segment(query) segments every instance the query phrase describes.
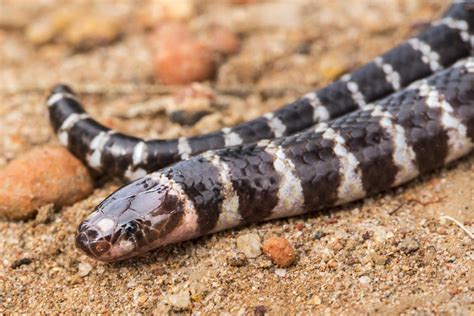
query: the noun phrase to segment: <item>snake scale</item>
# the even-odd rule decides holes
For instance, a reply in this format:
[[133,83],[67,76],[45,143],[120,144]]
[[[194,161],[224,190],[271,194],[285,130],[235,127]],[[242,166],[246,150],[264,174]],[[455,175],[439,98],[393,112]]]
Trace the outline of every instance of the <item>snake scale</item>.
[[469,153],[474,145],[474,59],[472,55],[474,44],[474,3],[470,1],[455,1],[443,16],[424,31],[322,89],[311,92],[294,102],[249,122],[204,135],[173,140],[145,140],[119,133],[103,126],[91,118],[84,110],[72,89],[65,85],[56,85],[47,101],[51,123],[61,142],[92,169],[113,176],[134,180],[107,197],[79,227],[76,238],[76,246],[92,258],[105,261],[115,261],[142,254],[154,248],[249,223],[301,214],[359,199],[404,183]]

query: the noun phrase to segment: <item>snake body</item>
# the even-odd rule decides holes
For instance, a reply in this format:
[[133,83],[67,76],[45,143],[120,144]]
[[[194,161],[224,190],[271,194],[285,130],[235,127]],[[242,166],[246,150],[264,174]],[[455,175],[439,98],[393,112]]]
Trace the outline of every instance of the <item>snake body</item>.
[[415,85],[339,118],[294,135],[256,143],[235,146],[207,152],[145,176],[123,187],[104,200],[79,227],[76,245],[87,254],[99,260],[113,261],[141,254],[153,248],[241,225],[276,218],[292,216],[351,201],[388,189],[406,182],[421,174],[442,166],[470,152],[474,143],[474,57],[459,65],[445,70]]
[[98,123],[86,113],[77,98],[69,87],[60,84],[54,88],[48,100],[50,120],[61,142],[90,167],[98,172],[104,172],[112,176],[121,177],[132,180],[178,161],[205,151],[267,139],[286,136],[310,127],[316,123],[332,119],[361,107],[368,103],[394,92],[414,81],[450,65],[471,53],[474,42],[474,9],[469,7],[469,3],[460,2],[452,5],[447,11],[444,16],[419,35],[401,44],[379,57],[322,89],[312,92],[274,112],[266,113],[261,117],[234,127],[195,137],[170,140],[151,139],[146,140],[116,132]]
[[[114,132],[102,126],[87,115],[71,89],[63,85],[55,87],[48,100],[51,122],[61,141],[92,168],[112,175],[139,179],[121,188],[105,199],[79,227],[76,242],[79,249],[98,260],[113,261],[141,254],[154,248],[244,224],[276,218],[292,216],[352,201],[406,182],[421,174],[442,166],[470,152],[474,142],[474,59],[470,57],[450,67],[456,60],[471,55],[474,38],[474,14],[472,3],[456,1],[443,17],[425,31],[323,89],[310,93],[277,111],[241,125],[198,137],[173,140],[144,140]],[[160,170],[158,170],[181,159],[187,159]]]

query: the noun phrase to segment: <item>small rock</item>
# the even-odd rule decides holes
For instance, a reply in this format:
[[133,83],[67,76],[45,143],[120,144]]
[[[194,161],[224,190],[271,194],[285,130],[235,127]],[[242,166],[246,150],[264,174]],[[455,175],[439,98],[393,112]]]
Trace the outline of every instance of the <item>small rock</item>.
[[161,82],[165,84],[176,85],[180,85],[190,83],[196,81],[203,81],[209,79],[215,73],[215,63],[213,51],[209,46],[197,40],[184,38],[181,41],[171,40],[163,42],[153,60],[153,68],[155,77]]
[[233,255],[228,259],[228,263],[232,266],[236,267],[240,267],[245,265],[247,264],[247,260],[245,255],[244,254],[239,252]]
[[278,268],[280,269],[275,269],[275,274],[281,277],[285,277],[287,273],[287,270],[285,269]]
[[336,252],[337,252],[343,249],[343,246],[340,241],[336,240],[333,244],[332,242],[331,249],[334,250]]
[[453,286],[448,289],[448,293],[452,296],[454,296],[460,293],[461,293],[462,289],[458,286]]
[[146,294],[144,292],[143,288],[139,287],[135,289],[133,293],[133,302],[136,304],[141,305],[146,302],[147,298]]
[[38,208],[36,217],[35,218],[35,222],[38,223],[44,223],[42,224],[50,223],[53,219],[55,211],[54,209],[54,205],[52,204],[47,204]]
[[192,126],[202,118],[207,115],[211,113],[207,111],[190,112],[179,110],[180,111],[175,111],[170,114],[170,120],[181,125],[188,126]]
[[78,12],[77,10],[71,10],[71,7],[66,9],[59,9],[39,19],[37,19],[30,23],[26,30],[26,38],[32,43],[36,45],[41,45],[53,41],[58,34],[62,32],[77,18]]
[[377,243],[381,243],[385,242],[388,238],[387,235],[387,231],[382,227],[376,227],[373,233],[374,239]]
[[415,239],[411,238],[406,238],[400,242],[398,246],[398,248],[406,254],[409,254],[414,252],[419,249],[419,244]]
[[304,228],[304,224],[302,223],[297,223],[296,222],[295,227],[298,231],[302,231]]
[[191,0],[182,0],[178,1],[172,0],[162,0],[158,1],[154,1],[162,5],[162,10],[164,14],[164,17],[173,20],[183,21],[187,20],[193,16],[195,11],[194,2]]
[[25,33],[26,37],[32,44],[39,45],[44,44],[51,41],[54,37],[58,31],[51,18],[51,17],[47,16],[46,18],[35,21],[28,26]]
[[158,0],[156,1],[150,1],[149,4],[138,10],[136,16],[136,20],[144,29],[151,29],[160,23],[166,23],[166,21],[179,21],[183,22],[189,20],[194,15],[195,11],[194,1],[188,0],[182,0],[178,1],[172,0]]
[[375,252],[371,252],[370,256],[373,262],[378,265],[383,265],[387,262],[387,258],[386,257],[379,254],[374,251]]
[[89,49],[99,45],[109,44],[118,38],[121,34],[120,21],[117,17],[101,15],[95,14],[97,15],[87,15],[79,16],[67,29],[64,35],[65,41],[77,48],[82,49]]
[[184,291],[179,293],[175,294],[168,295],[167,299],[170,304],[175,307],[181,309],[185,309],[189,308],[191,304],[191,300],[190,295],[188,291]]
[[336,269],[337,267],[337,261],[334,259],[330,259],[327,264],[328,268],[332,269]]
[[362,234],[362,238],[363,240],[367,240],[371,238],[371,233],[368,231],[366,231],[366,232]]
[[439,235],[447,235],[447,231],[445,227],[441,226],[442,227],[438,227],[436,231]]
[[262,305],[257,305],[259,306],[255,306],[254,311],[254,315],[257,316],[264,316],[268,312],[266,307]]
[[206,285],[201,282],[197,281],[193,281],[192,283],[191,281],[189,288],[192,295],[196,297],[200,296],[208,291]]
[[87,276],[91,271],[92,270],[92,266],[91,265],[87,263],[82,263],[82,262],[78,264],[78,275],[81,277]]
[[281,237],[271,237],[264,242],[262,248],[265,254],[276,264],[281,267],[286,267],[292,264],[296,257],[294,249],[286,239]]
[[257,234],[253,233],[249,234],[243,235],[238,237],[237,240],[237,248],[248,258],[255,258],[261,255],[261,242],[260,238]]
[[4,169],[0,170],[0,218],[17,220],[30,218],[34,216],[39,208],[48,204],[53,204],[56,208],[72,204],[90,195],[93,189],[93,182],[85,166],[64,148],[59,146],[47,146],[34,149],[10,162]]
[[209,34],[208,42],[210,47],[214,50],[220,53],[225,54],[231,54],[235,53],[239,50],[240,44],[239,40],[235,34],[230,30],[224,27],[217,26],[212,28]]
[[371,279],[367,276],[361,276],[360,278],[359,276],[359,281],[362,285],[366,285],[370,283]]
[[322,303],[321,299],[318,295],[314,295],[308,302],[309,305],[320,305]]
[[17,269],[19,267],[23,265],[28,265],[32,263],[33,262],[32,259],[26,257],[17,260],[12,263],[10,267],[13,269]]
[[324,233],[326,232],[320,231],[316,231],[314,235],[314,239],[319,240],[328,234]]
[[203,117],[209,114],[213,111],[211,104],[215,98],[214,92],[207,86],[197,83],[193,83],[192,85],[180,90],[177,94],[174,95],[167,111],[169,114],[172,121],[184,125],[193,125]]

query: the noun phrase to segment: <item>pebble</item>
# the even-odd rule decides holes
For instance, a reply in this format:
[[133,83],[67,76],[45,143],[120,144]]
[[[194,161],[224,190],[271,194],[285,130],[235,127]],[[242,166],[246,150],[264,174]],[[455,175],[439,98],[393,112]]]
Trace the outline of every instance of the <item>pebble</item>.
[[285,269],[277,268],[279,269],[275,269],[275,274],[281,277],[285,277],[287,273],[287,270]]
[[333,243],[332,242],[331,249],[334,250],[336,252],[337,252],[343,249],[343,245],[337,240]]
[[92,270],[92,266],[90,264],[81,262],[81,263],[78,264],[78,275],[81,277],[87,276],[91,271]]
[[73,20],[77,18],[78,14],[78,10],[73,10],[69,9],[60,9],[55,11],[50,14],[43,17],[35,20],[29,24],[27,28],[25,33],[26,37],[32,44],[36,45],[40,45],[48,43],[54,40],[57,35],[67,29]]
[[374,230],[373,234],[374,240],[378,243],[383,243],[388,239],[392,238],[394,236],[392,232],[390,231],[385,230],[383,227],[376,227]]
[[52,203],[56,208],[72,204],[85,198],[93,192],[93,182],[85,166],[64,148],[59,146],[46,146],[34,149],[10,162],[4,169],[0,170],[0,217],[12,220],[19,220],[33,217],[41,207]]
[[244,266],[247,264],[247,260],[245,255],[244,254],[239,252],[240,253],[237,253],[228,258],[228,264],[234,267],[239,267]]
[[322,302],[321,298],[317,295],[314,295],[308,302],[309,305],[320,305]]
[[190,295],[188,291],[184,291],[179,293],[175,294],[168,295],[167,299],[170,304],[175,307],[181,309],[185,309],[189,308],[191,304],[191,300]]
[[32,43],[36,45],[41,45],[55,41],[60,42],[65,42],[78,49],[90,49],[98,45],[108,44],[119,38],[122,31],[121,17],[102,13],[95,13],[91,14],[79,7],[67,7],[55,11],[39,19],[33,21],[26,30],[26,38]]
[[314,239],[317,240],[319,240],[328,234],[324,233],[326,232],[321,231],[316,231],[314,235]]
[[248,258],[255,258],[261,255],[261,241],[259,236],[255,233],[250,233],[238,237],[237,240],[237,248]]
[[16,269],[21,266],[24,265],[28,265],[32,263],[34,261],[31,259],[26,257],[17,260],[13,262],[10,266],[12,269]]
[[235,53],[239,50],[240,46],[240,42],[236,34],[229,29],[221,26],[216,26],[210,30],[208,42],[210,47],[214,50],[220,53],[225,54],[231,54]]
[[162,10],[164,14],[164,17],[173,20],[187,20],[193,16],[195,12],[195,9],[193,0],[178,0],[180,1],[172,0],[161,0],[157,1],[154,1],[161,5]]
[[420,245],[419,244],[415,239],[411,238],[405,238],[398,244],[398,248],[406,254],[409,254],[414,252],[419,249]]
[[183,125],[193,125],[199,121],[199,120],[213,111],[211,105],[215,97],[214,92],[207,86],[197,83],[193,83],[192,85],[188,86],[184,89],[181,89],[178,93],[173,96],[172,101],[167,112],[169,112],[170,118],[173,122]]
[[362,285],[366,285],[370,283],[371,279],[367,276],[361,276],[360,278],[359,276],[359,281]]
[[289,242],[285,238],[279,237],[271,237],[264,242],[262,248],[264,253],[276,264],[281,267],[288,267],[294,262],[296,257],[295,252],[293,248]]
[[175,85],[182,85],[197,81],[209,80],[215,71],[215,61],[213,51],[209,46],[202,42],[194,39],[187,39],[185,38],[180,41],[164,41],[153,58],[153,71],[155,78],[164,84]]
[[136,20],[144,29],[153,29],[157,24],[164,23],[167,21],[188,21],[195,13],[195,8],[193,0],[181,0],[177,1],[173,0],[158,0],[154,1],[150,1],[149,4],[138,10],[136,16]]
[[302,231],[304,228],[305,227],[303,223],[297,223],[296,225],[295,223],[295,227],[298,231]]
[[262,305],[257,305],[259,306],[255,306],[254,311],[254,315],[257,316],[263,316],[267,314],[268,312],[267,308],[266,307]]
[[330,259],[327,264],[328,268],[332,269],[336,269],[337,267],[337,261],[334,259]]
[[121,35],[120,20],[114,16],[95,15],[89,16],[79,16],[67,29],[64,34],[65,41],[75,47],[81,49],[90,49],[96,46],[108,44],[117,39]]

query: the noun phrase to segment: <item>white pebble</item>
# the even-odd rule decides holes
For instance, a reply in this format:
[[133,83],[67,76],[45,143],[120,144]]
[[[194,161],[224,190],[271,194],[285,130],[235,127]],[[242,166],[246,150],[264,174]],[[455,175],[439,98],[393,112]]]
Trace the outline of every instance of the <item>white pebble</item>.
[[90,272],[92,270],[92,266],[90,264],[86,263],[79,263],[78,268],[78,275],[81,277],[87,276]]
[[322,302],[320,297],[316,295],[314,295],[308,302],[309,305],[320,305]]
[[278,268],[276,269],[275,270],[275,274],[281,277],[285,277],[287,273],[287,270],[286,269],[282,269]]
[[237,237],[237,248],[248,258],[255,258],[261,255],[261,242],[260,238],[257,234],[253,233],[248,234]]
[[172,294],[167,297],[168,302],[173,306],[179,308],[184,309],[189,308],[191,304],[190,295],[188,291],[184,291],[176,294]]
[[379,226],[374,229],[374,240],[378,243],[383,243],[393,235],[394,234],[389,231],[387,231],[382,227]]
[[359,278],[359,282],[363,285],[366,285],[370,283],[371,279],[367,276],[362,276]]

